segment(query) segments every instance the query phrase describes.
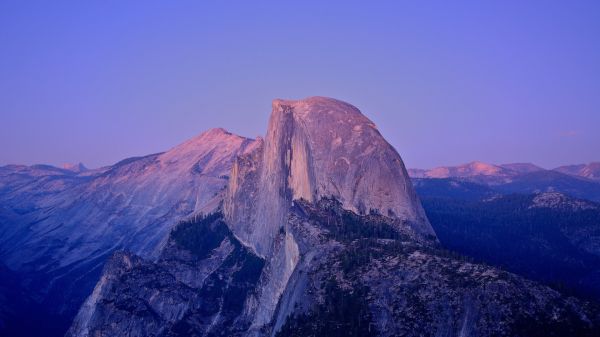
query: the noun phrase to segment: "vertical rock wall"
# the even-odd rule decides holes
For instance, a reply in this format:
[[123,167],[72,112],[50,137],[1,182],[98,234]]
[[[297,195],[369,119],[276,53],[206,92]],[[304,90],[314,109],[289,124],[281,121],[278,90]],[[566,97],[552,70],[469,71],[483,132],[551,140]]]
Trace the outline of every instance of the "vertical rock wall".
[[322,97],[314,97],[302,100],[275,100],[264,144],[252,155],[239,159],[235,165],[225,201],[225,215],[234,233],[261,256],[269,256],[272,252],[273,240],[280,229],[284,228],[290,206],[293,200],[303,199],[313,201],[322,197],[334,197],[342,203],[343,207],[358,213],[378,212],[384,215],[401,219],[418,234],[435,236],[415,193],[401,158],[391,145],[387,143],[377,130],[374,124],[356,108],[344,102]]

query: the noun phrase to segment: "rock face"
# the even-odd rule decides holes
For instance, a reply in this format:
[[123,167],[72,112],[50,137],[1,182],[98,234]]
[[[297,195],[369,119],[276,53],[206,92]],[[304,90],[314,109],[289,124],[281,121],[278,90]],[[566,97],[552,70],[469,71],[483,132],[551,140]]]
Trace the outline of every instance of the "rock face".
[[385,141],[371,121],[361,114],[359,110],[346,103],[325,97],[313,97],[299,101],[283,100],[274,100],[266,138],[257,153],[241,158],[235,163],[225,202],[225,215],[233,230],[240,239],[254,248],[258,254],[265,256],[271,252],[271,243],[278,230],[284,225],[292,200],[316,201],[323,197],[333,197],[340,201],[344,208],[361,214],[376,212],[404,220],[409,223],[411,228],[422,235],[435,235],[423,211],[411,184],[402,160],[394,148]]
[[296,242],[298,258],[272,313],[264,325],[257,326],[257,316],[261,315],[264,287],[270,283],[264,278],[285,267],[268,263],[236,240],[219,213],[182,223],[172,234],[158,261],[152,262],[127,253],[116,253],[106,268],[100,283],[79,313],[67,336],[388,336],[563,336],[568,335],[593,336],[600,323],[598,308],[506,272],[476,263],[440,248],[435,241],[423,241],[408,227],[398,226],[398,220],[380,215],[359,215],[343,209],[341,203],[333,199],[323,199],[314,203],[299,201],[290,209],[286,231],[278,234],[276,241],[286,246],[290,237]]
[[575,299],[565,297],[550,289],[497,269],[479,264],[442,249],[435,242],[417,241],[411,231],[397,231],[389,219],[378,215],[360,216],[341,209],[335,200],[322,200],[316,204],[298,203],[290,218],[290,228],[301,244],[303,258],[296,269],[282,300],[271,335],[281,336],[534,336],[540,331],[549,335],[593,335],[599,321],[598,311]]
[[600,323],[597,308],[511,274],[472,262],[441,248],[416,196],[399,155],[381,136],[372,123],[354,107],[332,99],[317,97],[298,101],[275,100],[266,137],[239,156],[232,168],[222,208],[216,213],[184,221],[172,231],[157,260],[153,261],[127,253],[116,253],[108,264],[100,281],[71,326],[68,336],[393,336],[512,336],[531,335],[537,331],[559,335],[593,335]]
[[198,212],[210,212],[218,207],[235,157],[253,149],[256,141],[228,133],[222,129],[212,129],[166,152],[143,157],[126,159],[112,166],[80,173],[48,166],[7,166],[0,168],[0,261],[16,273],[23,275],[30,294],[50,311],[62,313],[66,320],[70,321],[97,281],[105,261],[115,249],[127,249],[148,258],[157,255],[170,230],[179,220]]
[[297,101],[275,99],[265,140],[258,145],[256,151],[239,158],[234,165],[224,204],[224,212],[227,223],[238,239],[266,260],[266,268],[261,277],[258,304],[252,326],[256,330],[268,325],[299,259],[298,245],[292,233],[281,237],[280,232],[286,231],[290,208],[295,200],[314,202],[324,197],[332,197],[341,202],[344,208],[360,214],[380,213],[403,221],[398,225],[408,228],[422,237],[436,237],[415,194],[400,156],[383,138],[372,123],[353,106],[337,100],[321,97],[313,97]]
[[150,262],[130,253],[118,252],[107,263],[102,278],[78,314],[67,336],[170,336],[213,335],[230,336],[249,327],[249,321],[243,318],[246,299],[252,297],[264,262],[237,241],[224,223],[220,214],[216,213],[206,218],[182,223],[173,231],[157,262]]

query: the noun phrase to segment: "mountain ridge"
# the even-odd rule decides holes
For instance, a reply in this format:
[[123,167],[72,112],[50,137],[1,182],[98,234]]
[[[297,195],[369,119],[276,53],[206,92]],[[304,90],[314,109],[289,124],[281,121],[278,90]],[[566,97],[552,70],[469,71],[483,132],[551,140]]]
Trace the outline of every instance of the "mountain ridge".
[[[466,182],[481,185],[490,191],[484,192],[482,188],[478,188],[472,185],[468,187],[473,191],[478,190],[483,193],[524,193],[558,192],[581,198],[600,201],[600,181],[584,176],[582,169],[590,166],[580,165],[573,165],[580,171],[567,173],[557,169],[547,170],[530,163],[519,163],[495,165],[479,162],[472,162],[464,165],[445,167],[439,167],[431,170],[415,169],[409,169],[409,173],[414,182],[424,190],[428,187],[445,188],[447,192],[457,195],[460,186]],[[450,192],[453,188],[455,192]]]
[[584,177],[596,181],[600,181],[600,162],[591,162],[587,164],[582,164],[561,166],[554,169],[556,171],[567,174],[571,175]]
[[[146,257],[153,257],[164,243],[169,231],[179,220],[198,212],[209,212],[218,207],[221,194],[226,186],[234,157],[253,148],[254,140],[231,134],[222,129],[211,129],[165,152],[139,157],[125,159],[113,165],[78,173],[46,165],[0,167],[0,225],[0,258],[9,268],[29,281],[28,291],[44,310],[63,313],[67,324],[96,283],[105,261],[115,249],[126,249]],[[26,320],[27,311],[17,314],[13,321]]]
[[542,171],[552,171],[596,181],[600,179],[600,162],[592,162],[585,164],[576,164],[560,166],[552,169],[546,169],[540,166],[527,162],[500,164],[494,164],[476,160],[464,164],[445,166],[439,166],[430,169],[410,168],[408,173],[414,178],[452,178],[482,176],[512,176],[520,174]]
[[96,288],[79,312],[67,336],[128,335],[184,336],[195,335],[260,336],[433,335],[442,332],[471,335],[520,335],[551,321],[557,335],[569,332],[591,335],[599,319],[595,308],[548,288],[487,266],[471,263],[442,249],[415,192],[399,154],[387,143],[368,119],[348,103],[314,96],[305,100],[275,100],[265,139],[257,140],[253,149],[238,156],[233,165],[222,205],[217,212],[185,220],[172,231],[157,260],[144,259],[128,253],[115,253]]
[[[248,139],[219,128],[210,129],[164,152],[124,159],[113,165],[78,173],[46,165],[0,167],[0,243],[0,256],[17,279],[28,279],[26,292],[41,300],[41,317],[58,310],[57,331],[79,310],[68,334],[73,336],[108,335],[143,335],[168,332],[169,336],[219,332],[241,336],[288,335],[297,326],[320,335],[328,329],[318,320],[319,314],[363,332],[364,324],[375,324],[381,335],[393,335],[415,329],[425,334],[461,329],[475,333],[487,331],[520,331],[522,322],[507,318],[499,329],[468,315],[462,315],[462,308],[489,313],[508,307],[510,298],[492,290],[501,288],[521,299],[525,311],[514,311],[516,317],[532,315],[538,319],[548,319],[547,305],[559,311],[557,326],[561,329],[587,329],[596,325],[597,315],[587,304],[485,266],[474,264],[443,250],[426,215],[400,155],[381,135],[374,124],[353,105],[321,96],[297,100],[275,99],[265,138]],[[527,164],[501,168],[476,161],[458,172],[466,180],[473,171],[479,179],[510,171],[501,179],[516,179],[512,172],[533,170]],[[329,290],[358,307],[358,317],[323,308],[337,300],[327,296]],[[28,306],[13,319],[0,310],[0,318],[27,335]],[[479,296],[490,296],[488,301],[472,302],[467,285],[476,285]],[[538,207],[561,201],[560,196],[549,196],[538,200]],[[439,309],[419,311],[425,304],[444,308],[444,319],[438,320]],[[538,303],[527,306],[523,296],[540,296]],[[385,275],[395,281],[388,285],[372,275]],[[444,294],[451,297],[451,309],[441,299]],[[418,317],[427,317],[427,325],[416,324]],[[411,315],[404,316],[393,308],[401,308]],[[385,296],[390,288],[395,292],[391,299]],[[586,323],[581,320],[587,313],[592,319]],[[410,297],[410,304],[398,300]],[[465,271],[456,274],[453,268]]]

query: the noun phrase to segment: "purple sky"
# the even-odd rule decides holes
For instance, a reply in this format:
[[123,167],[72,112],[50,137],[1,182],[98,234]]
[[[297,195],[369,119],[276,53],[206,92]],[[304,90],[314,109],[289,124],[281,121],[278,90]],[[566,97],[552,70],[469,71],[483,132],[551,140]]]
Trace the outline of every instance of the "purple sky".
[[479,160],[496,163],[528,161],[547,167],[600,160],[600,1],[534,1],[412,2],[292,2],[218,1],[101,1],[0,1],[0,164],[82,162],[91,167],[110,164],[127,157],[163,151],[211,127],[222,127],[250,138],[265,133],[272,98],[301,98],[314,95],[336,97],[357,106],[376,123],[384,136],[396,147],[409,167],[430,167]]

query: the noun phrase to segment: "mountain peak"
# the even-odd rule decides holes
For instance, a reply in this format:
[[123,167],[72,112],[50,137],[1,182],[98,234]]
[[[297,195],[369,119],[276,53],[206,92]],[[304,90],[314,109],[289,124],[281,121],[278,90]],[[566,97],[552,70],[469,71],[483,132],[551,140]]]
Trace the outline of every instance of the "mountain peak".
[[212,128],[184,142],[161,154],[158,159],[162,163],[164,167],[169,167],[173,170],[184,172],[191,170],[198,173],[215,175],[216,176],[228,174],[231,166],[231,158],[234,158],[248,150],[253,149],[254,144],[258,143],[255,140],[243,137],[229,132],[222,128]]
[[[261,255],[268,254],[271,239],[285,221],[292,201],[302,199],[313,202],[323,197],[333,197],[340,201],[345,209],[358,213],[380,212],[384,215],[405,220],[418,234],[435,236],[415,193],[401,158],[395,150],[380,134],[373,123],[354,106],[336,99],[321,97],[310,97],[302,100],[289,100],[277,99],[273,101],[273,107],[264,144],[252,158],[244,158],[235,164],[225,205],[225,212],[239,238],[245,241]],[[248,196],[252,196],[253,200],[248,200]],[[238,205],[254,205],[249,207]]]
[[235,143],[242,142],[247,140],[251,141],[251,139],[234,134],[222,128],[211,128],[195,136],[167,151],[166,153],[175,152],[182,152],[195,151],[199,147],[211,146],[223,143]]
[[236,137],[241,137],[230,132],[223,128],[217,127],[219,128],[211,128],[201,133],[197,136],[195,138],[203,139],[218,138],[226,138],[231,136]]
[[553,169],[555,171],[574,176],[577,176],[597,181],[600,181],[600,162],[591,162],[587,164],[569,165],[563,166]]
[[480,161],[473,161],[463,166],[471,169],[477,174],[487,175],[488,174],[494,174],[501,170],[501,168],[495,165],[488,163],[487,163]]

